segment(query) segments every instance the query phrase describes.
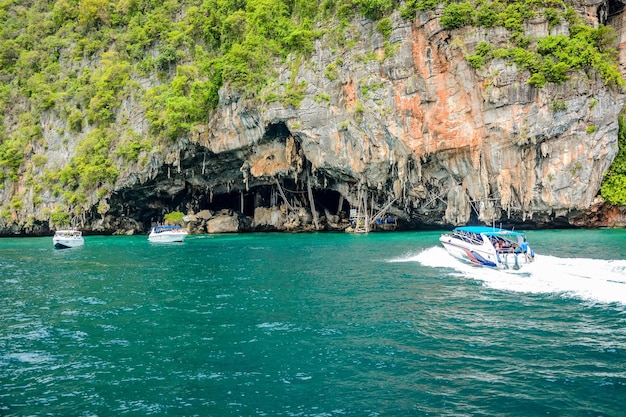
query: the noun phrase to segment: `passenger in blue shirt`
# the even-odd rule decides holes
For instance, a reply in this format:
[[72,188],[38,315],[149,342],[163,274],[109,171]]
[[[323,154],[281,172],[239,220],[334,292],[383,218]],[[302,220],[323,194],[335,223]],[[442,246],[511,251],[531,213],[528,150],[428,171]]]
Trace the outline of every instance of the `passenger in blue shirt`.
[[523,254],[524,253],[526,256],[527,261],[530,261],[531,259],[531,254],[529,245],[525,238],[521,244],[521,249]]

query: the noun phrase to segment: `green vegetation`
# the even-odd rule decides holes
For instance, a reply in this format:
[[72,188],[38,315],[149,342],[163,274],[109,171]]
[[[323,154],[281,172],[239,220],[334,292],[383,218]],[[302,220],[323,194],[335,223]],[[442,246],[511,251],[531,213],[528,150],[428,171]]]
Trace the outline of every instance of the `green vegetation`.
[[390,18],[382,18],[378,23],[376,27],[377,30],[387,41],[390,36],[392,31],[392,22]]
[[131,130],[129,130],[119,138],[117,145],[114,152],[116,156],[121,157],[124,161],[138,163],[139,161],[139,156],[142,151],[149,152],[152,148],[152,142],[148,139],[142,139],[138,134]]
[[[466,26],[476,26],[488,28],[503,27],[510,31],[510,45],[499,48],[482,41],[477,47],[475,52],[465,57],[472,67],[479,69],[492,58],[505,59],[530,72],[529,84],[541,88],[547,83],[564,83],[573,71],[595,69],[608,85],[625,86],[617,65],[617,51],[614,46],[616,34],[612,28],[600,25],[596,28],[589,27],[564,0],[540,0],[508,2],[503,0],[466,0],[458,2],[447,0],[440,1],[424,0],[408,0],[401,12],[405,18],[412,18],[417,11],[431,10],[441,4],[445,5],[440,22],[445,29],[454,29]],[[570,35],[552,35],[532,41],[524,34],[524,24],[538,16],[547,18],[550,29],[562,24],[567,24]]]
[[485,64],[486,60],[492,56],[493,51],[493,47],[488,43],[483,41],[477,45],[475,53],[470,55],[466,56],[467,61],[469,62],[472,67],[479,69]]
[[330,103],[330,96],[327,94],[323,93],[321,94],[317,94],[314,98],[314,102],[319,103]]
[[331,81],[335,81],[338,77],[338,73],[337,66],[335,63],[331,63],[326,66],[325,73],[326,78],[327,78]]
[[563,100],[559,99],[555,99],[552,103],[552,110],[555,114],[556,113],[560,111],[564,111],[568,109],[567,103]]
[[[27,103],[34,113],[29,127],[39,126],[43,112],[50,112],[67,121],[67,132],[77,135],[90,128],[106,129],[126,123],[118,118],[123,100],[129,99],[143,104],[152,136],[157,139],[174,140],[189,133],[194,124],[206,122],[210,112],[218,104],[218,90],[226,84],[244,96],[255,96],[272,80],[274,64],[291,56],[309,55],[313,49],[313,41],[324,33],[314,29],[315,22],[335,15],[348,22],[357,12],[377,20],[394,9],[393,0],[351,0],[312,2],[305,0],[240,0],[229,2],[218,0],[167,0],[163,2],[148,0],[115,1],[111,0],[64,0],[22,3],[12,0],[0,1],[0,75],[3,81],[0,87],[0,117],[15,100]],[[16,181],[30,139],[24,136],[6,137],[4,126],[0,125],[0,180]],[[279,99],[290,105],[299,105],[306,87],[299,80],[286,85]],[[131,144],[132,149],[125,149],[116,153],[127,159],[136,160],[138,147]],[[154,87],[145,90],[132,81],[140,78],[155,79]],[[385,19],[379,28],[386,34],[391,31],[391,20]]]
[[[16,184],[22,176],[39,176],[32,183],[43,184],[77,211],[92,193],[104,196],[127,163],[140,163],[140,154],[159,146],[159,141],[174,141],[188,134],[195,124],[205,123],[218,103],[218,90],[226,84],[244,97],[256,96],[273,78],[273,68],[277,62],[310,54],[313,49],[313,41],[323,34],[313,28],[321,13],[331,17],[349,2],[350,8],[342,8],[342,17],[348,21],[358,12],[378,20],[394,7],[392,1],[366,0],[324,2],[323,11],[319,3],[302,0],[167,0],[163,1],[63,0],[32,2],[0,1],[0,187]],[[50,169],[43,155],[33,155],[33,148],[46,149],[42,131],[43,119],[50,116],[66,121],[66,127],[54,129],[59,135],[78,136],[81,142],[67,166]],[[149,137],[139,137],[121,105],[126,101],[142,105],[150,128]],[[275,98],[297,107],[304,96],[305,84],[294,79]],[[18,127],[9,134],[3,124],[10,113],[19,118]],[[41,202],[41,196],[34,195],[33,204]],[[23,206],[14,202],[12,208],[17,209]],[[65,136],[61,147],[70,142]],[[11,110],[16,105],[25,110]]]
[[619,148],[618,153],[606,174],[602,184],[600,192],[602,197],[609,203],[616,205],[626,206],[626,117],[623,113],[619,118],[619,129],[618,140]]
[[579,161],[577,161],[573,166],[571,170],[572,176],[575,176],[579,174],[583,167],[582,163]]
[[54,211],[50,215],[50,221],[52,225],[61,226],[70,226],[70,220],[69,213],[61,208],[57,206]]
[[62,194],[66,203],[80,213],[80,206],[87,201],[86,194],[92,190],[106,189],[108,185],[114,183],[119,173],[117,168],[110,156],[110,150],[115,135],[111,130],[93,129],[78,146],[75,155],[63,169],[51,175],[47,180],[55,183],[63,189]]
[[[130,164],[143,164],[148,153],[190,134],[196,125],[206,123],[219,101],[218,93],[223,86],[241,97],[299,107],[308,85],[296,76],[299,69],[307,66],[316,40],[323,39],[324,47],[332,51],[334,62],[319,69],[329,81],[339,80],[343,59],[337,51],[348,50],[359,40],[353,18],[363,16],[371,20],[375,31],[384,37],[384,55],[369,51],[354,59],[364,62],[383,60],[395,53],[398,45],[388,43],[393,29],[392,12],[399,9],[404,18],[413,20],[416,13],[444,5],[441,23],[447,30],[464,26],[505,27],[511,35],[506,48],[483,42],[466,58],[472,67],[481,68],[494,58],[505,60],[529,71],[529,83],[537,87],[566,81],[573,72],[597,71],[608,85],[624,85],[617,69],[613,30],[605,26],[588,27],[563,0],[506,1],[502,0],[405,0],[163,0],[48,0],[36,1],[0,0],[0,187],[15,190],[20,179],[33,186],[33,205],[41,204],[44,186],[78,214],[89,196],[105,197],[122,170]],[[537,16],[545,16],[551,28],[565,23],[569,28],[569,35],[556,35],[534,40],[526,38],[523,25]],[[58,151],[71,150],[77,140],[76,152],[67,165],[58,167],[44,155],[50,145]],[[2,204],[4,213],[31,205],[23,195]],[[279,63],[291,70],[291,78],[279,86],[275,69]],[[365,107],[359,101],[354,110],[355,119],[362,119]],[[150,132],[139,134],[144,115]],[[380,86],[371,85],[361,92],[364,97]],[[320,93],[315,101],[328,102],[330,97]],[[50,121],[62,120],[65,124],[49,126]],[[130,108],[144,110],[139,114],[130,114]],[[351,121],[341,123],[344,130]]]
[[181,224],[184,216],[184,213],[177,211],[173,212],[171,212],[165,215],[164,218],[166,224],[171,225],[177,225]]

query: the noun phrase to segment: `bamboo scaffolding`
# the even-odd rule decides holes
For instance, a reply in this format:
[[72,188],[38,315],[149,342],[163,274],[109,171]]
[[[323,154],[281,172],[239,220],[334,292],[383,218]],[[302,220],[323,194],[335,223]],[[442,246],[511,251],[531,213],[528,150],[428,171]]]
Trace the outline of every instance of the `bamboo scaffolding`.
[[281,186],[277,178],[275,178],[275,181],[278,188],[278,190],[282,198],[289,210],[295,210],[295,208],[291,205],[287,199],[286,195],[285,195]]
[[315,205],[312,189],[311,184],[310,175],[307,175],[307,188],[311,211],[312,213],[314,225],[316,230],[319,230],[318,215]]

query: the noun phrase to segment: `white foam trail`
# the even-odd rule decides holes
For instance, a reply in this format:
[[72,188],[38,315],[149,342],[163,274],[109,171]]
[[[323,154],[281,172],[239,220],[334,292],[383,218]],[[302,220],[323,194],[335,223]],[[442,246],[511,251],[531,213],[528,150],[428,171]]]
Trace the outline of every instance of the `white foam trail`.
[[562,258],[537,254],[536,261],[529,265],[524,265],[520,271],[500,271],[466,264],[449,255],[445,249],[440,247],[433,247],[423,251],[416,255],[402,259],[402,261],[416,261],[425,266],[451,268],[453,273],[460,274],[469,278],[479,280],[489,287],[503,290],[532,293],[555,293],[600,303],[618,303],[626,305],[626,260],[605,260],[582,258]]

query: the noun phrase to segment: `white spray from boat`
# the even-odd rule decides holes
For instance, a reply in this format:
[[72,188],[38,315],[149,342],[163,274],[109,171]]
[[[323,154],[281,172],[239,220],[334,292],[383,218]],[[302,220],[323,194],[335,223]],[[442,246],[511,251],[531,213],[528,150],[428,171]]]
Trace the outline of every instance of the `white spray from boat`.
[[466,264],[449,255],[445,249],[440,247],[433,247],[414,255],[395,261],[418,262],[425,266],[450,270],[450,275],[457,275],[480,281],[486,286],[500,290],[530,293],[562,294],[566,296],[601,303],[618,303],[626,305],[626,260],[608,260],[581,258],[562,258],[538,254],[534,262],[525,266],[521,271],[505,270],[497,270]]

